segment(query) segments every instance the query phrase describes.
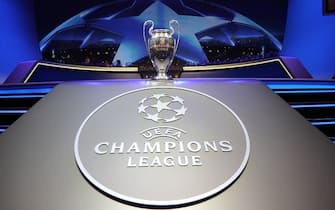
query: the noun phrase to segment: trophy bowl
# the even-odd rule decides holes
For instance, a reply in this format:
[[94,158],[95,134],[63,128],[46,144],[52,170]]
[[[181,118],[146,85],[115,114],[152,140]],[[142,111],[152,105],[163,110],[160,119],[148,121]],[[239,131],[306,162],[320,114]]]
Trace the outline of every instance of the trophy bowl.
[[[177,20],[169,20],[170,29],[153,29],[154,25],[154,21],[148,20],[143,24],[143,36],[147,51],[148,51],[149,57],[157,74],[153,79],[160,80],[165,80],[170,79],[167,73],[170,66],[176,54],[176,51],[178,47],[180,36],[179,24]],[[177,39],[173,38],[173,35],[175,31],[172,24],[176,23],[178,31]],[[146,26],[150,24],[151,26],[149,29],[148,33],[150,36],[147,40],[146,34],[147,34],[146,30]]]

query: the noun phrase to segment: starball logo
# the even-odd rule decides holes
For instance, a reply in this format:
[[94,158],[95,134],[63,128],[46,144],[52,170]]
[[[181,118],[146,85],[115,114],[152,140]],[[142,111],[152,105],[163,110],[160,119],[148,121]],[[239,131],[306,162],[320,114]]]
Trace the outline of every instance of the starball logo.
[[87,180],[99,189],[108,194],[131,203],[152,206],[171,206],[192,203],[220,192],[240,176],[248,161],[250,146],[248,133],[243,123],[237,114],[228,106],[218,99],[198,91],[184,88],[168,87],[151,87],[130,91],[113,97],[94,109],[85,119],[77,132],[74,149],[76,162],[80,170]]
[[[159,124],[165,123],[166,124],[176,121],[182,118],[186,114],[187,108],[184,104],[184,99],[177,96],[170,96],[166,94],[155,94],[151,96],[143,98],[139,103],[138,109],[138,113],[142,115],[144,119],[153,121]],[[156,138],[163,137],[168,137],[176,140],[180,139],[182,135],[186,133],[186,131],[170,126],[158,126],[146,129],[140,132],[143,137],[149,141]]]
[[166,94],[155,94],[151,96],[143,98],[140,102],[138,108],[138,113],[143,114],[144,118],[156,122],[162,122],[166,123],[171,122],[178,120],[185,115],[187,109],[184,105],[184,100],[181,98],[177,96],[170,96]]

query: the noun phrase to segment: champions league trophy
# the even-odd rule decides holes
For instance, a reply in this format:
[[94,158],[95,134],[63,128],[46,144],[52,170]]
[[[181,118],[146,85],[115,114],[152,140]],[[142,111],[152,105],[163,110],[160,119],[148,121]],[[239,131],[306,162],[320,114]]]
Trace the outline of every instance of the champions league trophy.
[[[165,80],[170,79],[167,73],[168,69],[172,63],[173,60],[176,54],[180,38],[180,31],[179,24],[177,20],[170,20],[169,23],[170,29],[154,29],[154,22],[151,20],[147,20],[143,25],[143,36],[146,48],[148,52],[151,61],[157,73],[154,79],[159,80]],[[172,38],[175,31],[172,25],[175,24],[177,29],[178,34],[177,35],[177,39]],[[150,36],[147,40],[146,33],[147,35],[146,29],[147,25],[151,25],[148,32]]]

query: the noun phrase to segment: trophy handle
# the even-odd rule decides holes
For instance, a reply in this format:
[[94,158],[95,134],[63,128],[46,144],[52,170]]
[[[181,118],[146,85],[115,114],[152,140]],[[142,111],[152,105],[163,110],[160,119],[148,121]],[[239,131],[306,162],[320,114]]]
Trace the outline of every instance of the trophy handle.
[[150,54],[148,44],[148,40],[146,36],[146,26],[150,24],[151,25],[148,32],[151,37],[152,35],[152,31],[154,26],[154,22],[152,20],[148,20],[144,22],[143,27],[143,36],[146,48],[147,51],[150,56]]
[[169,21],[169,24],[171,32],[171,37],[174,34],[175,30],[173,27],[173,23],[174,24],[177,26],[175,27],[177,30],[177,40],[175,44],[174,53],[173,52],[174,56],[176,55],[176,51],[177,51],[180,39],[180,26],[178,21],[173,19]]

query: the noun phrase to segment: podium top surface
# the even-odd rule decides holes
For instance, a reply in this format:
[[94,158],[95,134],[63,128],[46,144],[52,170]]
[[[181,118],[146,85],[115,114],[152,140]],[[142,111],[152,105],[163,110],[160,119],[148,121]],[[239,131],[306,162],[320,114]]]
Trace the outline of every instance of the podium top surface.
[[[236,210],[249,209],[291,209],[300,210],[331,209],[334,205],[335,147],[326,137],[261,82],[253,80],[215,79],[180,79],[172,81],[125,80],[95,82],[91,81],[72,82],[60,84],[19,119],[4,133],[0,136],[1,173],[0,208],[7,209],[117,209],[165,208],[196,209],[232,209]],[[141,146],[144,142],[147,150]]]

